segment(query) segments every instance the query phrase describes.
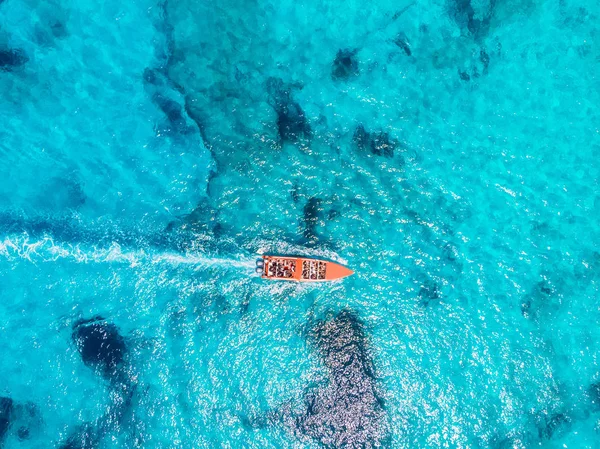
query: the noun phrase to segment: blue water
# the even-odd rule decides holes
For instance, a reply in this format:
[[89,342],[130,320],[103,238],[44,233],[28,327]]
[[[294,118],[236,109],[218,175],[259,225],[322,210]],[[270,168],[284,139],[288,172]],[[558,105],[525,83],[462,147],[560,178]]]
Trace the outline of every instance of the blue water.
[[[600,225],[599,4],[590,0],[427,0],[422,2],[292,1],[209,2],[140,0],[121,2],[3,0],[0,4],[0,443],[1,448],[534,448],[597,448],[600,440]],[[345,263],[357,272],[351,279],[317,286],[263,282],[254,273],[254,258],[262,253],[307,254]],[[100,334],[109,345],[85,346]]]

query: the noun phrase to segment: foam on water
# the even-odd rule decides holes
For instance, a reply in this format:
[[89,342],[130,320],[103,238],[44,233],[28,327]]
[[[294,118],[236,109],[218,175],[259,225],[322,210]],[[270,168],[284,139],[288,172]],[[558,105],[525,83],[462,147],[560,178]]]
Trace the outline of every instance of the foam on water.
[[199,269],[213,266],[224,269],[231,268],[248,270],[254,268],[254,259],[229,259],[190,254],[164,253],[151,253],[141,250],[126,250],[116,243],[110,245],[106,248],[86,248],[81,245],[68,245],[57,243],[50,237],[35,240],[31,240],[28,236],[6,238],[0,242],[0,255],[10,261],[17,259],[24,259],[33,263],[40,262],[56,262],[65,259],[79,263],[122,263],[135,267],[140,265],[169,264],[174,266],[179,265],[196,265]]

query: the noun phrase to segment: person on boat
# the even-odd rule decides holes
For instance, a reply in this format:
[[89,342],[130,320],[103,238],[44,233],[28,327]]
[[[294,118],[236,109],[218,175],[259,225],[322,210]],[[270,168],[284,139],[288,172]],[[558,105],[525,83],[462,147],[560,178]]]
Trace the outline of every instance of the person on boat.
[[302,275],[302,276],[304,279],[308,279],[309,277],[309,270],[308,265],[305,261],[303,264]]

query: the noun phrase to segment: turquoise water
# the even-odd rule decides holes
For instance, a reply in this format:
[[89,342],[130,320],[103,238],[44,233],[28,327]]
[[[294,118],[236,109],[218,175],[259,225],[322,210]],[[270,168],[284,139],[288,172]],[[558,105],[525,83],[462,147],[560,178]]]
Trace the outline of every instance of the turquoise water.
[[[600,439],[600,309],[597,303],[600,278],[599,91],[598,3],[590,1],[455,0],[367,4],[355,1],[270,2],[114,1],[97,2],[0,0],[0,447],[7,448],[503,448],[596,448]],[[262,253],[305,254],[343,262],[357,273],[344,281],[314,286],[263,282],[254,275],[254,258]]]

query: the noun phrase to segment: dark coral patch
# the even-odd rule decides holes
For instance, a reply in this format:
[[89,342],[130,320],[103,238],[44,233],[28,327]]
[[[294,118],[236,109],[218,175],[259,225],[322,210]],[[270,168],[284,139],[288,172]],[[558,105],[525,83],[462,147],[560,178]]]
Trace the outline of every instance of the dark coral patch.
[[362,124],[356,128],[353,137],[353,141],[356,146],[361,152],[366,150],[366,149],[370,148],[370,133],[367,132]]
[[340,215],[340,212],[336,209],[330,209],[327,216],[328,220],[333,220],[337,219]]
[[14,403],[12,399],[8,397],[0,397],[0,445],[9,430],[13,417]]
[[296,203],[299,201],[300,197],[300,188],[298,184],[294,184],[291,190],[290,189],[290,194],[293,201]]
[[428,280],[422,284],[419,292],[420,304],[425,307],[428,307],[433,302],[440,299],[440,294],[438,285],[434,281]]
[[302,108],[292,97],[292,91],[303,88],[297,84],[289,84],[285,83],[279,78],[272,77],[267,80],[266,85],[268,96],[268,102],[275,111],[277,115],[277,127],[280,141],[294,143],[306,139],[310,139],[312,132],[311,127]]
[[20,441],[30,438],[31,429],[38,428],[41,421],[36,405],[30,402],[22,403],[15,402],[11,397],[0,397],[0,447],[2,447],[3,441],[9,432],[14,433]]
[[372,375],[372,362],[367,351],[366,338],[363,325],[356,313],[348,309],[344,309],[330,319],[316,324],[312,330],[311,337],[321,356],[327,367],[334,372],[343,372],[351,366],[345,362],[351,360],[359,362],[361,371]]
[[159,93],[155,93],[152,98],[153,101],[159,109],[163,112],[167,119],[169,124],[169,130],[183,134],[191,132],[184,115],[184,108],[177,102]]
[[72,337],[84,363],[98,372],[106,378],[114,377],[122,366],[127,349],[124,338],[120,334],[117,327],[113,324],[107,323],[100,317],[78,323],[74,327]]
[[588,393],[589,397],[592,404],[592,407],[594,411],[600,411],[600,382],[596,382],[589,386]]
[[295,142],[299,141],[301,139],[310,138],[311,134],[311,129],[304,112],[298,103],[294,101],[280,104],[276,110],[277,114],[277,126],[279,135],[282,141]]
[[0,50],[0,71],[11,71],[24,65],[30,60],[25,53],[25,52],[19,49],[7,49],[5,50]]
[[321,218],[322,209],[321,204],[322,202],[320,198],[311,197],[303,208],[303,218],[304,228],[303,235],[306,240],[311,243],[315,243],[318,239],[316,229]]
[[384,446],[388,441],[389,437],[383,402],[379,396],[375,378],[373,363],[363,325],[353,311],[343,310],[333,317],[316,325],[311,332],[312,338],[320,356],[329,373],[328,385],[308,392],[305,397],[305,413],[296,419],[296,431],[317,441],[325,447],[340,448],[374,448]]
[[152,85],[158,85],[161,83],[161,79],[159,74],[157,70],[149,68],[146,68],[143,73],[143,77],[144,83],[146,83]]
[[394,156],[394,152],[397,146],[397,142],[389,136],[387,132],[374,133],[366,131],[363,125],[358,125],[353,136],[353,141],[358,149],[362,152],[368,149],[372,154],[388,158],[392,158]]
[[332,71],[331,75],[333,80],[346,80],[352,77],[358,76],[360,72],[359,67],[359,62],[356,56],[358,50],[339,50],[337,53],[332,66]]
[[479,58],[481,63],[483,67],[483,75],[487,74],[488,69],[490,61],[490,57],[484,48],[483,47],[480,51],[480,56]]
[[27,440],[25,439],[29,439],[30,435],[30,431],[27,427],[23,426],[22,426],[18,429],[17,434],[17,436],[20,441]]
[[535,319],[539,318],[544,309],[550,307],[552,304],[552,297],[555,295],[556,291],[555,287],[547,280],[543,280],[534,285],[531,292],[525,295],[521,303],[521,311],[523,316],[528,319],[532,318]]
[[372,134],[371,143],[371,152],[378,156],[382,156],[390,158],[394,156],[395,143],[390,138],[388,133],[384,132],[379,132],[381,133]]
[[394,43],[401,49],[402,49],[407,56],[412,56],[412,53],[410,44],[408,40],[408,39],[404,33],[399,33],[395,39],[394,38]]
[[372,358],[363,324],[352,310],[343,310],[335,315],[331,314],[326,320],[319,321],[308,330],[309,338],[315,348],[327,372],[327,381],[320,386],[308,389],[304,396],[303,407],[293,407],[288,404],[254,418],[241,417],[242,423],[247,429],[260,429],[281,423],[302,439],[315,442],[326,448],[371,449],[388,447],[390,443],[389,426],[383,401],[379,395]]
[[554,437],[559,437],[565,434],[571,427],[572,422],[570,417],[564,413],[558,413],[550,416],[540,416],[539,419],[538,435],[540,439],[550,439]]
[[463,71],[459,71],[459,76],[461,80],[466,81],[470,81],[471,77],[467,72]]
[[52,33],[54,37],[60,39],[65,38],[68,34],[65,24],[59,21],[56,21],[50,25],[50,28]]
[[463,29],[465,29],[476,38],[479,39],[483,37],[488,33],[492,16],[495,8],[495,0],[490,0],[489,6],[483,17],[479,18],[476,13],[473,7],[471,0],[453,0],[452,9],[452,14],[457,25]]

